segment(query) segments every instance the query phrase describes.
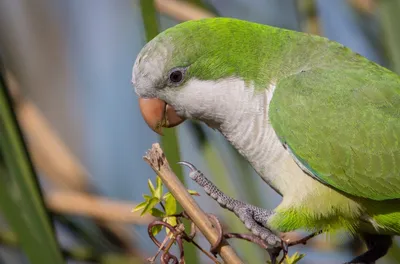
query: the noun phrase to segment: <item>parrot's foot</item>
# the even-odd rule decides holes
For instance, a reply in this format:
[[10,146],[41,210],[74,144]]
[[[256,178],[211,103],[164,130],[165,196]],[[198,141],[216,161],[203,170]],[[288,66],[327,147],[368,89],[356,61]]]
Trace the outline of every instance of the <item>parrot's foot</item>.
[[[218,218],[214,215],[208,214],[209,217],[212,221],[219,235],[217,241],[210,247],[210,252],[216,256],[218,248],[221,243],[223,238],[228,239],[233,239],[233,238],[245,240],[256,244],[268,251],[272,264],[282,263],[286,256],[288,252],[288,247],[284,242],[281,247],[275,247],[271,248],[266,242],[259,237],[253,234],[224,233],[222,227],[222,226]],[[283,255],[281,261],[277,262],[277,260],[281,250],[283,250]]]
[[368,234],[363,234],[363,238],[368,248],[368,251],[361,255],[346,263],[344,264],[374,264],[376,260],[380,259],[381,257],[385,256],[392,244],[392,237],[388,235]]
[[217,201],[221,207],[226,208],[237,215],[247,228],[256,236],[262,239],[269,247],[269,249],[279,254],[280,250],[284,250],[287,249],[287,245],[280,237],[264,226],[264,225],[274,213],[270,210],[269,210],[254,206],[232,198],[228,196],[221,191],[209,180],[193,165],[187,162],[178,162],[179,164],[184,165],[190,168],[190,178],[200,185],[208,195]]

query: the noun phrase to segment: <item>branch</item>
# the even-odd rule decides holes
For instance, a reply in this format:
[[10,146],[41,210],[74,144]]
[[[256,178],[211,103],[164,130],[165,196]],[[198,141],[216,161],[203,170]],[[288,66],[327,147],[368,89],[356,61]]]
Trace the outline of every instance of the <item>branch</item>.
[[122,223],[139,224],[141,225],[148,224],[155,218],[149,215],[141,216],[138,212],[134,213],[130,212],[137,205],[132,203],[124,201],[114,200],[77,191],[52,191],[45,194],[45,201],[48,208],[55,212],[66,215],[66,214],[73,215],[81,215],[87,217],[91,217],[98,220],[107,221],[114,224],[115,222]]
[[215,15],[210,12],[209,11],[190,3],[184,1],[174,0],[155,0],[155,6],[159,12],[167,15],[180,21],[195,20],[206,18],[214,17]]
[[[201,209],[172,171],[166,158],[161,148],[158,143],[154,143],[144,158],[144,159],[158,175],[176,199],[181,205],[187,214],[206,238],[210,243],[212,245],[218,241],[218,230],[213,225],[211,221],[206,214]],[[217,251],[225,263],[233,263],[231,264],[243,263],[232,248],[224,238],[217,250]]]

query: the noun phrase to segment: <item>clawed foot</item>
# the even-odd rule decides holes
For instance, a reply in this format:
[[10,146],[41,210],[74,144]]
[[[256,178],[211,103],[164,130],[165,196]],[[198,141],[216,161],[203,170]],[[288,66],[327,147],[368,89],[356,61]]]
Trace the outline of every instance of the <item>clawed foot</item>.
[[279,263],[281,263],[285,258],[287,254],[288,250],[288,244],[283,241],[279,247],[272,247],[259,237],[253,234],[226,233],[223,232],[222,226],[218,218],[211,214],[207,214],[213,223],[219,235],[217,240],[211,247],[209,252],[213,253],[215,257],[222,240],[222,238],[229,239],[235,238],[245,240],[254,243],[258,245],[269,253],[271,261],[273,264],[277,263],[277,259],[281,251],[283,251],[283,256]]
[[219,245],[223,237],[228,238],[235,238],[244,239],[255,243],[266,249],[270,254],[272,263],[276,263],[277,258],[281,251],[284,251],[284,258],[288,248],[288,244],[266,227],[263,224],[267,223],[269,218],[274,214],[272,211],[258,207],[239,201],[228,196],[222,192],[198,170],[197,170],[195,166],[187,162],[178,162],[179,164],[187,166],[190,170],[189,177],[201,186],[209,196],[216,200],[223,208],[226,208],[236,214],[241,220],[247,228],[251,231],[253,235],[227,234],[223,234],[222,229],[217,218],[212,216],[211,216],[220,232],[220,236],[219,243],[217,243],[211,247],[212,252],[215,252]]

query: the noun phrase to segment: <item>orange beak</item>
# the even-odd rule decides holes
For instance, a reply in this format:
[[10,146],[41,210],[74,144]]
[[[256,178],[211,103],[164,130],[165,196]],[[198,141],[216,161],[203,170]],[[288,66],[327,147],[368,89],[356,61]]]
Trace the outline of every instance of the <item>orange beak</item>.
[[165,102],[159,99],[155,98],[139,98],[139,105],[142,115],[144,119],[147,124],[153,131],[162,136],[162,128],[164,127],[168,128],[176,126],[183,122],[186,119],[179,117],[173,107],[169,105]]

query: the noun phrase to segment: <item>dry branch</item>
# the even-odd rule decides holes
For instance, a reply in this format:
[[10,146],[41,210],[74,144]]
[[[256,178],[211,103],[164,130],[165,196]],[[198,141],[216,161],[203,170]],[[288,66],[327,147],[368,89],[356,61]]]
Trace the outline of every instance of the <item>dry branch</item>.
[[180,21],[192,20],[196,20],[204,18],[214,17],[215,15],[208,11],[193,4],[187,2],[176,0],[155,0],[155,6],[159,12],[167,15],[171,17]]
[[69,191],[53,191],[46,194],[45,201],[48,207],[54,212],[63,214],[80,215],[87,217],[91,217],[100,220],[106,221],[144,225],[155,219],[149,215],[140,216],[140,212],[130,212],[137,205],[129,202],[119,201],[108,199],[103,197],[86,194],[81,192]]
[[[152,148],[149,150],[144,158],[145,160],[159,176],[172,194],[181,205],[187,214],[202,233],[210,243],[212,245],[218,241],[218,231],[213,225],[206,213],[201,210],[201,209],[171,169],[165,155],[160,147],[158,143],[152,145]],[[221,244],[217,251],[225,263],[236,264],[243,263],[232,248],[224,238]]]

